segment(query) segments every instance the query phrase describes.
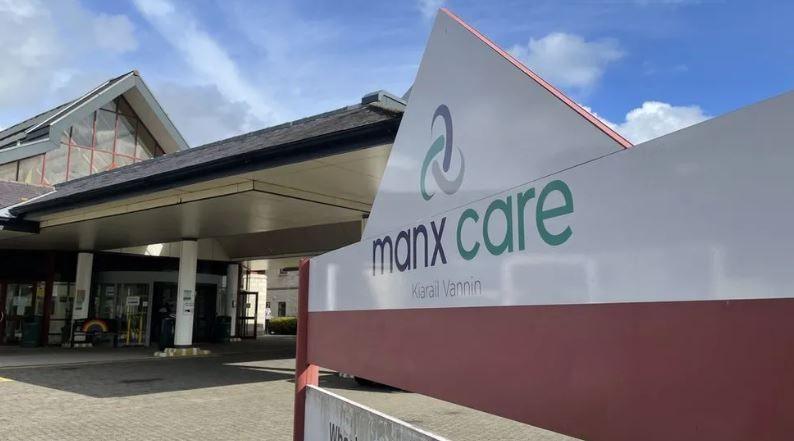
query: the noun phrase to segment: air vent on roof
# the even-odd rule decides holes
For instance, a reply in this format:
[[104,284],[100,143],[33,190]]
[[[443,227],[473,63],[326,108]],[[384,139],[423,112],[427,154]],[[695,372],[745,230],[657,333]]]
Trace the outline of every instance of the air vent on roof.
[[378,107],[389,110],[402,112],[405,108],[406,102],[392,94],[383,90],[377,91],[364,95],[361,100],[361,105],[369,105]]

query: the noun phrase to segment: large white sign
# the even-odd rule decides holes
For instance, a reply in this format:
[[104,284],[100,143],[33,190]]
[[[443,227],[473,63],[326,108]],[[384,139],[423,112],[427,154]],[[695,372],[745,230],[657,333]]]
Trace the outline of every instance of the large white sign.
[[794,124],[794,94],[787,94],[626,150],[543,88],[444,14],[439,14],[363,241],[312,260],[310,311],[704,300],[791,297],[794,292],[794,273],[791,269],[794,239],[788,232],[794,221],[794,210],[788,205],[794,185]]
[[442,441],[446,439],[417,428],[409,424],[386,415],[325,390],[312,386],[307,386],[304,440],[314,441],[326,440],[331,441]]

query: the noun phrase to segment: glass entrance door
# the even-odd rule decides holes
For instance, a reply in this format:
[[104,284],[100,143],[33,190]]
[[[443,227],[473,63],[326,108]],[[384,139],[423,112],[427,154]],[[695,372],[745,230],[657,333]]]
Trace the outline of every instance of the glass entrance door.
[[66,282],[55,282],[53,285],[52,300],[52,306],[50,314],[47,344],[59,344],[68,340],[70,329],[69,325],[71,322],[74,292],[74,284]]
[[138,346],[145,345],[148,334],[148,284],[121,284],[119,290],[119,294],[117,300],[118,321],[120,326],[119,333],[119,344],[125,346]]
[[2,342],[10,344],[19,343],[22,339],[23,326],[26,320],[33,319],[35,312],[35,299],[35,283],[8,283],[6,287],[3,323],[2,336]]
[[243,291],[238,294],[237,314],[238,316],[236,326],[237,337],[244,338],[256,338],[258,299],[258,292],[249,292]]
[[153,288],[151,328],[151,333],[150,342],[156,345],[160,340],[160,335],[162,331],[163,320],[169,317],[174,317],[176,312],[177,294],[177,284],[173,283],[155,282]]
[[193,331],[193,342],[203,342],[210,341],[212,334],[212,328],[216,315],[216,311],[217,285],[211,284],[198,284],[196,290],[196,296],[194,306]]

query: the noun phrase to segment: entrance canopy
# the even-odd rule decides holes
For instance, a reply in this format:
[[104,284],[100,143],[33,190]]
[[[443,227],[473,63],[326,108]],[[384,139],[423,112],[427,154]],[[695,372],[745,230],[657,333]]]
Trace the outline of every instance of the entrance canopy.
[[[103,250],[178,241],[185,238],[219,238],[230,258],[263,257],[261,253],[280,254],[305,252],[307,245],[300,239],[310,237],[323,248],[331,249],[359,239],[362,219],[368,215],[402,115],[403,102],[384,93],[365,96],[361,104],[164,156],[58,185],[54,191],[0,211],[0,249]],[[280,231],[295,240],[277,242],[268,232]],[[251,246],[255,242],[271,243],[271,247]]]

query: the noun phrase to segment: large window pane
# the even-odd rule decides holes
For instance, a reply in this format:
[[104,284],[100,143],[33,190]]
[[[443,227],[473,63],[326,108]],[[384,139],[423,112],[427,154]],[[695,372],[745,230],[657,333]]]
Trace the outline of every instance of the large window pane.
[[122,115],[118,115],[118,136],[116,142],[116,147],[115,152],[129,156],[134,158],[135,152],[135,119]]
[[68,153],[68,146],[62,143],[57,149],[49,151],[45,155],[45,159],[44,176],[45,184],[54,185],[62,182],[66,180],[66,173]]
[[91,170],[91,158],[92,150],[72,146],[70,154],[68,171],[69,169],[68,179],[74,179],[89,175]]
[[94,112],[87,117],[73,125],[72,130],[72,142],[79,145],[87,147],[93,147],[93,134]]
[[124,99],[120,97],[118,100],[117,105],[117,110],[118,112],[128,116],[134,116],[135,114],[128,102]]
[[105,171],[111,169],[113,164],[113,154],[96,150],[94,153],[92,165],[92,173],[96,173]]
[[115,135],[115,126],[116,114],[108,111],[101,110],[97,111],[96,124],[96,149],[111,152],[113,151],[113,146]]
[[147,129],[141,124],[138,125],[138,136],[137,143],[138,147],[136,151],[136,157],[140,159],[149,159],[153,157],[157,147],[155,141]]
[[115,112],[117,108],[116,105],[116,101],[115,99],[102,106],[102,109],[108,110],[114,112]]
[[39,155],[34,157],[24,159],[19,161],[19,165],[18,178],[19,182],[34,184],[40,184],[42,180],[43,155]]
[[94,313],[98,318],[113,320],[117,318],[116,303],[117,293],[115,284],[101,284],[96,287],[97,294],[94,297]]
[[120,167],[131,164],[134,162],[133,158],[123,157],[125,156],[116,155],[115,158],[114,163],[115,167]]
[[11,181],[15,181],[17,177],[17,161],[12,162],[0,165],[0,180]]
[[148,284],[122,284],[120,288],[117,301],[118,311],[119,309],[118,319],[120,323],[119,343],[122,345],[141,345],[145,344],[148,333],[147,321],[148,305]]
[[50,309],[49,332],[48,344],[60,344],[63,329],[67,324],[67,318],[71,316],[71,309],[73,304],[74,284],[65,282],[54,282],[52,292],[52,308]]

